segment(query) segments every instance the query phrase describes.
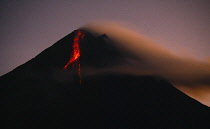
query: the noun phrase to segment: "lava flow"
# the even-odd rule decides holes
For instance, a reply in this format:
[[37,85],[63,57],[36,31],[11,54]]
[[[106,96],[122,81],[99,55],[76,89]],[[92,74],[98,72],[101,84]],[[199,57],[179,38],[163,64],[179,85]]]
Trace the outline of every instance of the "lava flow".
[[79,43],[80,39],[84,38],[84,34],[81,33],[81,31],[77,31],[74,39],[73,46],[72,45],[73,49],[72,55],[71,57],[67,64],[62,68],[66,69],[67,69],[67,68],[70,64],[75,63],[77,65],[78,69],[78,73],[80,80],[80,84],[81,82],[81,72],[79,59],[80,55],[80,48]]

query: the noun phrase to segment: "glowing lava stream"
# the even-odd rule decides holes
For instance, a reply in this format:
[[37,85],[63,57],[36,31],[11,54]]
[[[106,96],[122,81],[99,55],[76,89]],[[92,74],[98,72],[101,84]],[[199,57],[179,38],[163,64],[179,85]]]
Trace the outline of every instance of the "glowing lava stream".
[[80,55],[80,48],[79,43],[80,39],[84,38],[84,34],[81,33],[81,31],[77,31],[77,32],[74,38],[73,47],[72,45],[73,49],[72,55],[71,57],[67,64],[62,68],[66,69],[67,69],[67,68],[71,63],[75,62],[78,68],[78,73],[80,80],[80,85],[82,80],[81,79],[81,72],[79,59]]

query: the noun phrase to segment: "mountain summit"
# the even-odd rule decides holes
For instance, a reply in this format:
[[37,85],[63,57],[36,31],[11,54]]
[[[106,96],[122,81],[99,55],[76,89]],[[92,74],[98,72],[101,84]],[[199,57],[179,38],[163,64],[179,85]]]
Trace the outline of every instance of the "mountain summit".
[[0,98],[1,108],[2,128],[35,129],[40,128],[63,129],[92,129],[96,128],[99,129],[103,128],[107,129],[150,128],[172,129],[183,128],[210,128],[209,122],[210,120],[210,109],[206,106],[191,98],[185,94],[173,87],[168,81],[157,76],[142,76],[131,74],[126,66],[129,64],[128,59],[136,59],[133,55],[127,51],[112,43],[112,39],[108,35],[104,34],[99,36],[95,36],[89,32],[82,30],[75,30],[75,31],[61,39],[53,45],[42,52],[34,58],[10,72],[0,77]]

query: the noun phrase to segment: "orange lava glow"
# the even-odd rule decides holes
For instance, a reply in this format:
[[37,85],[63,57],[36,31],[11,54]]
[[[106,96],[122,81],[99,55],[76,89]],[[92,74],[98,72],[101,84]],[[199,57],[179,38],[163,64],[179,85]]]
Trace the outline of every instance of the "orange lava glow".
[[81,33],[81,31],[77,31],[77,32],[74,39],[73,46],[72,45],[73,49],[72,55],[71,57],[67,64],[62,68],[66,69],[67,69],[67,68],[70,64],[74,65],[74,62],[78,68],[78,73],[80,80],[80,85],[81,83],[81,71],[79,59],[80,55],[80,48],[79,43],[80,39],[84,38],[84,34]]

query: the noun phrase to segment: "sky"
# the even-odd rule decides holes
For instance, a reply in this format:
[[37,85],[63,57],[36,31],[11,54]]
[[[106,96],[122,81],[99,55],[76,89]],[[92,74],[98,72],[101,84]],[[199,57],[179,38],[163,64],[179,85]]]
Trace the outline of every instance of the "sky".
[[210,15],[210,6],[207,0],[127,0],[51,0],[0,0],[0,36],[1,34],[0,43],[0,76],[12,70],[22,64],[31,59],[63,37],[82,26],[93,21],[106,21],[123,22],[129,28],[144,35],[150,39],[163,46],[178,55],[187,55],[202,60],[207,60],[210,56],[210,35],[210,28],[209,23]]

